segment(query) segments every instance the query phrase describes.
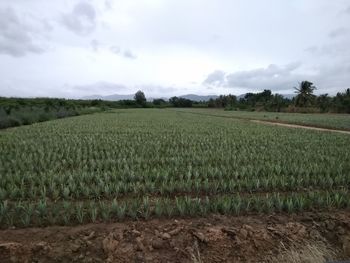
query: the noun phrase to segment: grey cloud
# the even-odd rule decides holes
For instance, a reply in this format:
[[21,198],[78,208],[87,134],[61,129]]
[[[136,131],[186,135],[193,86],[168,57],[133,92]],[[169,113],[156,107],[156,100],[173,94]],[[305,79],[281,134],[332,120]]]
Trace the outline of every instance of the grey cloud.
[[108,11],[109,10],[113,9],[112,2],[109,0],[105,0],[105,7]]
[[134,86],[134,90],[141,90],[145,92],[147,99],[157,97],[168,96],[171,94],[173,94],[178,90],[172,86],[153,85],[149,85],[145,84],[143,85],[138,85]]
[[329,33],[329,37],[334,38],[344,36],[349,34],[350,33],[350,29],[349,28],[341,27],[333,30]]
[[294,62],[296,63],[291,63],[284,66],[280,66],[272,64],[265,68],[262,68],[244,71],[240,71],[232,73],[226,74],[223,72],[218,70],[208,75],[206,79],[203,84],[210,87],[215,86],[219,87],[238,88],[246,88],[252,90],[260,90],[264,89],[279,90],[284,90],[291,89],[302,77],[298,74],[292,72],[302,65],[298,62]]
[[[25,55],[28,53],[41,53],[45,50],[42,46],[40,39],[40,34],[41,30],[49,31],[50,29],[47,23],[43,23],[42,21],[22,21],[12,8],[7,8],[5,9],[0,9],[0,53],[5,54],[16,57],[20,57]],[[30,22],[34,22],[34,24],[41,28],[36,28],[35,25],[31,25],[30,26]]]
[[93,39],[90,43],[91,47],[94,52],[98,52],[99,46],[99,42],[95,39]]
[[349,88],[350,78],[350,61],[343,61],[340,63],[336,64],[324,65],[320,65],[318,69],[318,74],[314,78],[316,83],[319,83],[321,88],[325,88],[325,91],[320,93],[324,93],[326,92],[331,94],[335,94],[340,91],[344,91],[347,88]]
[[61,23],[69,30],[79,35],[87,35],[89,34],[95,29],[96,25],[96,12],[93,6],[87,2],[80,2],[74,6],[73,10],[69,13],[63,14],[61,18]]
[[78,85],[70,88],[72,90],[81,94],[90,94],[107,95],[114,94],[120,92],[124,92],[127,90],[127,86],[121,85],[123,84],[118,84],[107,82],[101,81],[103,82],[92,83],[94,84],[82,85]]
[[119,46],[111,46],[110,48],[111,52],[115,53],[116,54],[120,54],[121,50]]
[[110,51],[113,53],[129,59],[136,59],[137,57],[136,55],[132,53],[129,49],[124,49],[124,50],[118,46],[114,45],[110,47]]
[[263,68],[249,71],[243,71],[230,74],[226,75],[227,87],[243,87],[248,88],[259,89],[268,88],[272,90],[277,90],[290,89],[299,79],[300,81],[300,76],[292,73],[292,71],[298,68],[300,64],[296,63],[292,63],[283,67],[271,64],[267,68]]
[[216,71],[208,75],[207,79],[202,83],[209,88],[216,87],[223,87],[235,89],[243,88],[247,91],[260,91],[264,89],[269,89],[275,92],[279,92],[283,93],[288,92],[293,92],[293,87],[303,80],[313,81],[318,88],[317,93],[324,93],[335,94],[340,91],[345,90],[350,82],[350,61],[343,60],[342,63],[338,63],[327,65],[321,65],[314,68],[314,73],[301,74],[296,71],[299,67],[301,63],[292,63],[285,66],[269,65],[269,67],[245,71],[241,71],[228,74],[225,74],[224,79],[221,74],[215,74]]
[[135,55],[129,50],[124,50],[123,55],[125,57],[131,59],[136,59],[137,58],[136,55]]
[[207,77],[204,82],[204,84],[207,84],[215,86],[222,86],[225,82],[225,72],[220,70],[215,70],[214,72],[210,73]]
[[333,60],[335,58],[347,59],[350,60],[350,51],[348,47],[350,43],[350,39],[342,38],[342,41],[338,42],[330,43],[324,45],[318,46],[313,46],[306,49],[304,50],[311,54],[318,57],[327,57]]
[[345,12],[349,14],[350,14],[350,5],[349,7],[345,9]]

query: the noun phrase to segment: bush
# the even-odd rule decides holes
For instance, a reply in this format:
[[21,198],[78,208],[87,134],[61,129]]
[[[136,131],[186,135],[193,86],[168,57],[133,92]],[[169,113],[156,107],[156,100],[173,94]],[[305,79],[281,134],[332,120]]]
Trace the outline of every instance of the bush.
[[22,125],[21,121],[16,118],[12,117],[4,117],[6,118],[1,118],[0,121],[0,129],[4,129],[6,128],[18,126]]

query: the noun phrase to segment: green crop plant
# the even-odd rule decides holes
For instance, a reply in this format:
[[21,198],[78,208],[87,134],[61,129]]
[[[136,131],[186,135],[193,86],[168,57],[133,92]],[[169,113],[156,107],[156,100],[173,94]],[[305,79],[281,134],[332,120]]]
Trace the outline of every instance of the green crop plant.
[[97,206],[95,201],[91,201],[89,204],[89,208],[88,209],[90,217],[92,223],[95,223],[97,220],[99,213],[98,206]]
[[[173,110],[141,109],[130,109],[52,121],[2,131],[0,135],[0,221],[3,226],[26,225],[30,219],[29,225],[71,224],[77,223],[159,217],[188,216],[206,215],[212,213],[243,215],[249,213],[295,212],[322,209],[344,209],[350,207],[349,189],[350,181],[350,136],[343,134],[268,126],[219,116],[234,113],[221,111],[217,116],[211,116],[212,111],[199,110],[201,114],[193,114],[197,110],[186,109]],[[34,213],[29,217],[23,210],[29,204],[34,204]]]
[[112,211],[111,207],[109,203],[104,201],[100,201],[98,206],[99,206],[100,213],[103,220],[105,221],[109,221],[111,219]]
[[7,200],[0,202],[0,224],[3,224],[6,219],[8,215],[9,211],[8,201]]
[[85,209],[83,203],[78,203],[75,208],[75,216],[78,222],[81,224],[84,222],[85,214]]

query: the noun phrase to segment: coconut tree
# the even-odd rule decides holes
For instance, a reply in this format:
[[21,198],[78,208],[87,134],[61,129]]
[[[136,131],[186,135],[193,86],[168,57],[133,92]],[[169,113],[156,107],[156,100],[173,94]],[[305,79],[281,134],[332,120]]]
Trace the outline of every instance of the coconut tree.
[[297,87],[293,88],[297,91],[294,91],[298,94],[295,101],[296,102],[296,106],[304,107],[306,106],[310,106],[313,101],[315,97],[315,96],[313,93],[314,90],[316,90],[316,88],[313,84],[312,82],[306,81],[302,81],[299,85],[298,89]]

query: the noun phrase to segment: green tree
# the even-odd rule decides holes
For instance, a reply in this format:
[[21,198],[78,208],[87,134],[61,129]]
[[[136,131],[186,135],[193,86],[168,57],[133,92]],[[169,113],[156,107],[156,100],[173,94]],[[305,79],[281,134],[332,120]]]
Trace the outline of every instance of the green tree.
[[316,88],[313,84],[312,82],[306,81],[302,81],[299,85],[298,89],[297,87],[293,88],[296,90],[297,95],[295,100],[296,106],[304,107],[309,106],[311,106],[314,101],[315,97],[315,96],[313,93],[314,90],[316,90]]
[[328,95],[327,93],[325,94],[321,94],[321,95],[317,97],[317,104],[319,108],[320,108],[322,112],[327,112],[329,109],[331,105],[331,99]]
[[282,107],[284,107],[286,103],[285,104],[285,100],[283,96],[279,94],[274,94],[276,95],[273,95],[271,100],[270,101],[271,105],[270,107],[274,110],[278,112],[280,112]]
[[136,92],[134,96],[134,99],[138,105],[145,106],[146,102],[146,98],[144,92],[143,92],[140,90]]

